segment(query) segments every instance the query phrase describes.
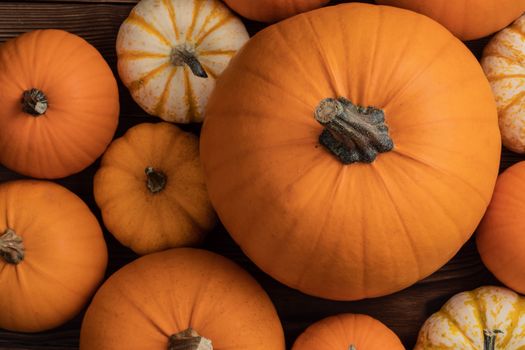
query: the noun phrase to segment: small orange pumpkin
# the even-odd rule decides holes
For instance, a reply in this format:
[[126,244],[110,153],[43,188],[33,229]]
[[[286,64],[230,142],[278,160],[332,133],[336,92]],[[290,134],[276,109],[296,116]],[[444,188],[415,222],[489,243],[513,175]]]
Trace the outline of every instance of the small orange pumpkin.
[[255,350],[285,350],[283,331],[275,309],[266,293],[249,274],[232,262],[221,256],[207,251],[188,248],[178,248],[142,257],[121,269],[109,278],[96,294],[85,315],[80,333],[80,350],[109,350],[120,349],[177,350],[190,349],[207,350],[218,349]]
[[0,287],[0,328],[17,331],[30,332],[43,331],[60,325],[79,313],[103,278],[107,262],[107,251],[102,232],[97,220],[83,201],[70,191],[52,182],[29,180],[21,180],[0,184]]
[[396,6],[411,10],[425,15],[437,21],[443,25],[448,29],[456,36],[462,40],[471,40],[480,38],[491,34],[507,26],[525,12],[525,0],[413,0],[376,0],[379,4]]
[[369,316],[360,314],[343,314],[329,317],[317,322],[310,326],[298,337],[291,350],[383,350],[387,349],[392,350],[406,350],[397,335],[393,332],[381,322]]
[[242,16],[252,20],[264,22],[275,22],[303,12],[309,11],[320,7],[329,2],[329,0],[256,0],[224,0],[227,5]]
[[498,178],[492,199],[487,211],[477,231],[476,242],[482,261],[493,274],[502,282],[509,287],[521,293],[525,293],[525,237],[523,233],[525,229],[525,199],[523,195],[525,188],[525,160],[506,169]]
[[25,175],[40,178],[59,178],[81,171],[95,161],[103,152],[112,139],[118,123],[119,103],[117,84],[111,70],[99,52],[82,38],[61,30],[37,30],[22,35],[5,43],[0,50],[0,85],[2,89],[0,100],[0,162],[10,169]]
[[101,211],[105,226],[122,244],[140,254],[145,254],[170,248],[198,244],[204,237],[205,233],[216,225],[216,216],[209,199],[200,162],[197,136],[183,131],[171,124],[163,122],[158,124],[145,123],[134,126],[127,131],[124,136],[114,141],[102,158],[101,165],[94,178],[94,197]]
[[201,157],[210,198],[224,226],[249,257],[267,273],[290,287],[324,298],[347,300],[384,295],[405,288],[435,271],[449,260],[473,233],[489,203],[498,173],[501,145],[495,104],[490,87],[478,62],[461,42],[436,22],[416,13],[392,7],[352,3],[318,9],[273,25],[255,35],[229,64],[210,99],[201,136]]

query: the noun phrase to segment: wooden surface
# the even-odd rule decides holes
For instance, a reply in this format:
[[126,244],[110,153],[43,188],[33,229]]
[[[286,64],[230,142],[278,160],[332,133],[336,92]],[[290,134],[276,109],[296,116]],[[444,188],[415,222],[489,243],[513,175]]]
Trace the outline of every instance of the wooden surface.
[[[451,261],[436,273],[404,291],[385,297],[355,302],[334,302],[310,297],[281,285],[257,269],[242,253],[222,227],[218,227],[207,239],[204,248],[217,252],[234,260],[250,272],[261,284],[269,294],[275,304],[284,327],[288,346],[292,344],[300,332],[313,322],[329,315],[345,312],[366,313],[384,322],[398,334],[408,349],[413,347],[419,329],[424,320],[455,293],[488,284],[498,283],[481,263],[473,240],[469,241]],[[41,0],[12,2],[0,1],[0,43],[26,31],[42,28],[61,28],[82,36],[99,50],[107,60],[116,74],[115,41],[119,26],[126,17],[136,1],[132,0]],[[82,313],[58,329],[36,334],[22,334],[0,330],[0,349],[77,349],[79,332],[82,318]],[[57,181],[82,197],[100,220],[100,214],[94,202],[92,192],[92,178],[98,166],[98,162],[81,173]],[[157,120],[149,117],[133,102],[125,88],[121,84],[121,117],[116,137],[120,136],[131,126],[141,122]],[[118,244],[106,230],[105,237],[108,244],[110,261],[107,272],[107,277],[125,264],[136,258],[135,254]],[[502,156],[501,170],[524,158],[504,150]],[[478,58],[489,38],[466,43]],[[0,167],[0,182],[23,177]],[[265,26],[258,23],[245,21],[251,35]],[[188,126],[184,129],[198,133],[198,126]]]

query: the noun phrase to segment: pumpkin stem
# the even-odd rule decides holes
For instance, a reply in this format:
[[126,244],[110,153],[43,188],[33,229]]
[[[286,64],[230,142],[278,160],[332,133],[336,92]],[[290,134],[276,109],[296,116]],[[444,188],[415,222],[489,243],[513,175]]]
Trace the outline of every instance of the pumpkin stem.
[[23,92],[22,101],[22,110],[26,113],[30,114],[33,116],[37,117],[44,114],[46,112],[48,105],[47,97],[41,90],[34,88]]
[[349,350],[356,350],[356,348],[352,343],[349,348]]
[[147,186],[151,193],[157,193],[161,191],[165,188],[167,180],[167,179],[166,175],[162,172],[158,170],[156,170],[152,167],[148,167],[144,170],[147,176]]
[[503,334],[504,332],[500,330],[496,329],[497,330],[491,330],[485,329],[483,333],[484,333],[484,350],[496,350],[495,343],[497,335],[498,334]]
[[195,48],[187,44],[183,44],[178,46],[173,49],[171,56],[171,60],[174,65],[181,66],[185,64],[190,68],[192,72],[195,76],[203,78],[207,78],[208,76],[206,72],[196,56]]
[[325,127],[319,138],[320,143],[331,151],[344,164],[350,164],[356,162],[363,162],[370,163],[374,161],[378,153],[385,152],[392,150],[394,146],[393,142],[388,132],[388,127],[385,122],[384,111],[373,107],[366,107],[357,106],[343,96],[336,99],[328,98],[321,101],[315,112],[315,119]]
[[8,228],[0,237],[0,255],[7,263],[12,264],[17,264],[21,262],[24,258],[25,250],[23,242],[22,237],[16,234],[14,230]]
[[168,344],[168,350],[213,350],[212,342],[208,339],[199,335],[197,332],[190,327],[186,330],[170,336]]

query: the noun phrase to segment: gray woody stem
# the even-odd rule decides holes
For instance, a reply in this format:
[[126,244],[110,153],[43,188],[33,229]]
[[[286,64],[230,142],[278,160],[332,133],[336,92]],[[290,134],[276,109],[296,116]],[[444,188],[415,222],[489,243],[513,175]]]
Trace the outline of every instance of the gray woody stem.
[[187,330],[180,332],[169,337],[168,350],[213,350],[212,344],[210,340],[199,335],[196,331],[189,327]]
[[393,142],[389,135],[383,111],[373,107],[361,107],[355,105],[344,97],[339,97],[338,99],[328,98],[321,101],[316,110],[314,115],[316,120],[325,127],[319,138],[320,143],[331,151],[344,164],[350,164],[356,162],[361,162],[370,163],[374,161],[379,153],[386,152],[392,150],[394,146]]
[[187,65],[195,76],[203,78],[207,78],[208,76],[206,72],[196,56],[195,49],[188,45],[180,45],[172,49],[171,60],[174,65],[180,66]]
[[30,114],[33,116],[37,117],[44,114],[47,110],[48,104],[47,97],[41,90],[33,88],[29,90],[24,91],[22,98],[22,110],[26,113]]
[[145,169],[145,173],[147,177],[147,183],[146,181],[147,186],[151,193],[157,193],[161,191],[165,188],[167,180],[167,179],[166,175],[162,172],[158,170],[156,170],[152,167],[148,167]]
[[484,346],[483,350],[496,350],[496,346],[495,345],[497,334],[503,334],[503,331],[497,329],[495,330],[491,330],[485,329],[483,333],[484,333]]
[[23,241],[21,236],[17,235],[13,230],[8,228],[0,237],[0,255],[7,263],[12,264],[17,264],[21,262],[24,258],[25,252]]

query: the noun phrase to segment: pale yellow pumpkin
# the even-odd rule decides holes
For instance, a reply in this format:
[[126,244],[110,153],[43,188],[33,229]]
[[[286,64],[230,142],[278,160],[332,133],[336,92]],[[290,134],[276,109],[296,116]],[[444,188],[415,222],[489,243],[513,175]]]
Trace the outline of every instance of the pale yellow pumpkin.
[[118,70],[121,78],[136,102],[148,113],[169,121],[182,123],[199,122],[203,120],[205,107],[210,93],[214,89],[216,79],[226,67],[232,57],[249,38],[248,34],[242,22],[219,0],[142,0],[136,5],[120,28],[117,39]]
[[504,146],[513,151],[520,153],[525,153],[525,29],[525,17],[524,15],[510,26],[497,34],[486,47],[482,59],[482,66],[491,85],[497,105],[499,117],[499,125]]
[[454,296],[437,312],[432,315],[424,324],[420,331],[417,343],[414,350],[515,350],[525,349],[525,299],[511,290],[502,287],[484,286],[471,291],[460,293]]

